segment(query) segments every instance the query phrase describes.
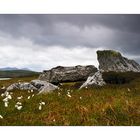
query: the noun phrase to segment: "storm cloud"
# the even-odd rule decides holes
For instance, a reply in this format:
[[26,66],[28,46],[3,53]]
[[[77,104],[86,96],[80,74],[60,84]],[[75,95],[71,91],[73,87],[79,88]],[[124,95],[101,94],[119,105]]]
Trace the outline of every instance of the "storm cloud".
[[27,67],[34,70],[41,71],[44,69],[48,69],[58,65],[62,65],[67,66],[80,64],[81,65],[92,64],[98,66],[96,55],[96,50],[101,49],[110,49],[117,50],[121,52],[126,56],[130,58],[135,60],[140,63],[140,15],[101,15],[92,14],[86,15],[70,15],[66,14],[60,15],[49,15],[43,14],[45,15],[0,15],[0,56],[1,60],[0,63],[0,67],[11,66],[15,66],[20,68]]

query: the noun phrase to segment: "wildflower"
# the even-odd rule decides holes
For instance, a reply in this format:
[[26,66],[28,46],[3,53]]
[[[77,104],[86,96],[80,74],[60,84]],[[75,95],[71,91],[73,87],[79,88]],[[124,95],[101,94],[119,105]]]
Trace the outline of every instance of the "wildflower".
[[23,96],[18,97],[16,98],[19,99],[19,100],[23,98]]
[[30,97],[29,95],[27,99],[30,99]]
[[87,89],[89,87],[86,86],[85,88]]
[[3,119],[3,117],[4,116],[0,115],[0,119]]

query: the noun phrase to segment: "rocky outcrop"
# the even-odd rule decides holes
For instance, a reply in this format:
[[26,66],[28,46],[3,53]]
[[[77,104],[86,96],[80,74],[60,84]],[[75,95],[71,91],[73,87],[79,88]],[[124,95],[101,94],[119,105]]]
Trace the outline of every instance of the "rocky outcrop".
[[85,83],[80,87],[80,89],[84,87],[89,87],[87,86],[95,85],[102,86],[106,84],[103,79],[102,77],[102,73],[103,72],[100,71],[96,72],[93,76],[89,76]]
[[36,90],[38,89],[31,84],[27,82],[19,83],[21,82],[18,83],[14,83],[8,87],[7,87],[6,91],[11,91],[15,89],[22,90]]
[[32,80],[31,83],[33,85],[38,89],[39,93],[37,94],[47,93],[52,91],[58,89],[58,86],[56,86],[48,82],[39,80]]
[[52,70],[47,70],[42,73],[39,77],[39,80],[43,80],[51,83],[57,84],[61,82],[70,82],[85,81],[88,77],[89,75],[93,75],[96,71],[97,73],[97,68],[95,66],[91,65],[86,66],[82,66],[78,65],[80,66],[70,67],[64,67],[60,66],[50,69]]
[[97,51],[97,56],[99,63],[99,69],[100,69],[106,72],[110,71],[121,72],[133,71],[134,72],[140,72],[140,65],[133,60],[130,60],[124,57],[118,52],[111,50],[105,50],[101,51]]
[[17,83],[14,83],[8,87],[7,87],[6,91],[11,91],[16,89],[19,90],[34,90],[40,92],[37,94],[47,93],[52,91],[58,88],[58,87],[52,84],[45,81],[37,80],[32,80],[30,83],[26,82],[19,83],[21,82]]

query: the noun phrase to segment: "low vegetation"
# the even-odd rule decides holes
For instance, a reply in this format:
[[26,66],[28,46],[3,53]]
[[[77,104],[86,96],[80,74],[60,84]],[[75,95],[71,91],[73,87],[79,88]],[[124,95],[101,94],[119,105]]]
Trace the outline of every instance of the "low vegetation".
[[110,56],[114,56],[115,57],[116,55],[117,57],[122,55],[119,53],[119,52],[111,50],[106,50],[102,51],[97,51],[97,55],[100,56],[105,56],[109,57]]
[[129,83],[134,80],[138,78],[139,76],[140,78],[140,73],[136,72],[122,72],[124,73],[119,72],[115,73],[117,72],[104,72],[103,74],[103,78],[106,83],[111,84],[124,84]]
[[[60,89],[56,91],[49,94],[39,95],[33,91],[18,91],[16,90],[9,94],[13,97],[9,101],[8,107],[5,107],[3,101],[4,97],[0,96],[0,125],[9,126],[22,126],[26,125],[35,126],[41,125],[61,126],[117,126],[135,126],[140,125],[140,77],[138,74],[135,78],[130,80],[130,82],[122,84],[115,84],[117,83],[111,84],[109,83],[103,87],[96,87],[96,86],[79,90],[78,89],[82,83],[63,83],[60,85]],[[36,76],[32,76],[34,77],[14,78],[9,80],[1,81],[0,82],[1,89],[0,92],[2,94],[7,86],[14,82],[23,81],[29,81],[38,77]],[[15,106],[18,102],[22,103],[22,107],[19,111]],[[21,99],[18,97],[22,97]]]

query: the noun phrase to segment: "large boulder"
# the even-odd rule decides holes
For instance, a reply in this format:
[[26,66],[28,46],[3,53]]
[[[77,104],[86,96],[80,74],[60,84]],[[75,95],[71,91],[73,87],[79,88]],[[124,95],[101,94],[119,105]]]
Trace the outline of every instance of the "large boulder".
[[27,82],[19,83],[21,82],[17,83],[14,83],[12,84],[8,87],[7,87],[6,91],[11,91],[15,89],[22,90],[36,90],[38,89],[31,84]]
[[103,79],[102,76],[102,71],[100,71],[96,72],[93,76],[89,76],[85,83],[80,87],[80,89],[84,87],[89,87],[87,86],[95,85],[102,86],[106,84]]
[[39,80],[33,80],[32,79],[31,84],[38,89],[39,93],[39,94],[51,92],[52,91],[58,89],[58,86],[56,86],[48,82]]
[[133,60],[130,60],[124,57],[118,52],[111,50],[105,50],[101,51],[97,51],[97,57],[99,64],[99,69],[100,69],[106,72],[112,71],[117,72],[128,72],[126,71],[140,72],[140,65]]
[[7,87],[6,91],[11,91],[16,89],[19,90],[34,90],[40,92],[37,94],[47,93],[52,91],[59,88],[57,87],[59,86],[56,86],[48,82],[39,80],[32,80],[30,83],[26,82],[19,83],[21,82],[18,83],[14,83],[12,84],[8,87]]
[[89,75],[93,75],[96,71],[97,73],[97,68],[94,66],[93,65],[83,66],[77,65],[79,66],[69,67],[64,67],[60,66],[53,68],[50,70],[43,71],[43,73],[39,76],[39,80],[41,80],[49,82],[55,84],[57,84],[61,82],[70,82],[85,81],[87,79]]

